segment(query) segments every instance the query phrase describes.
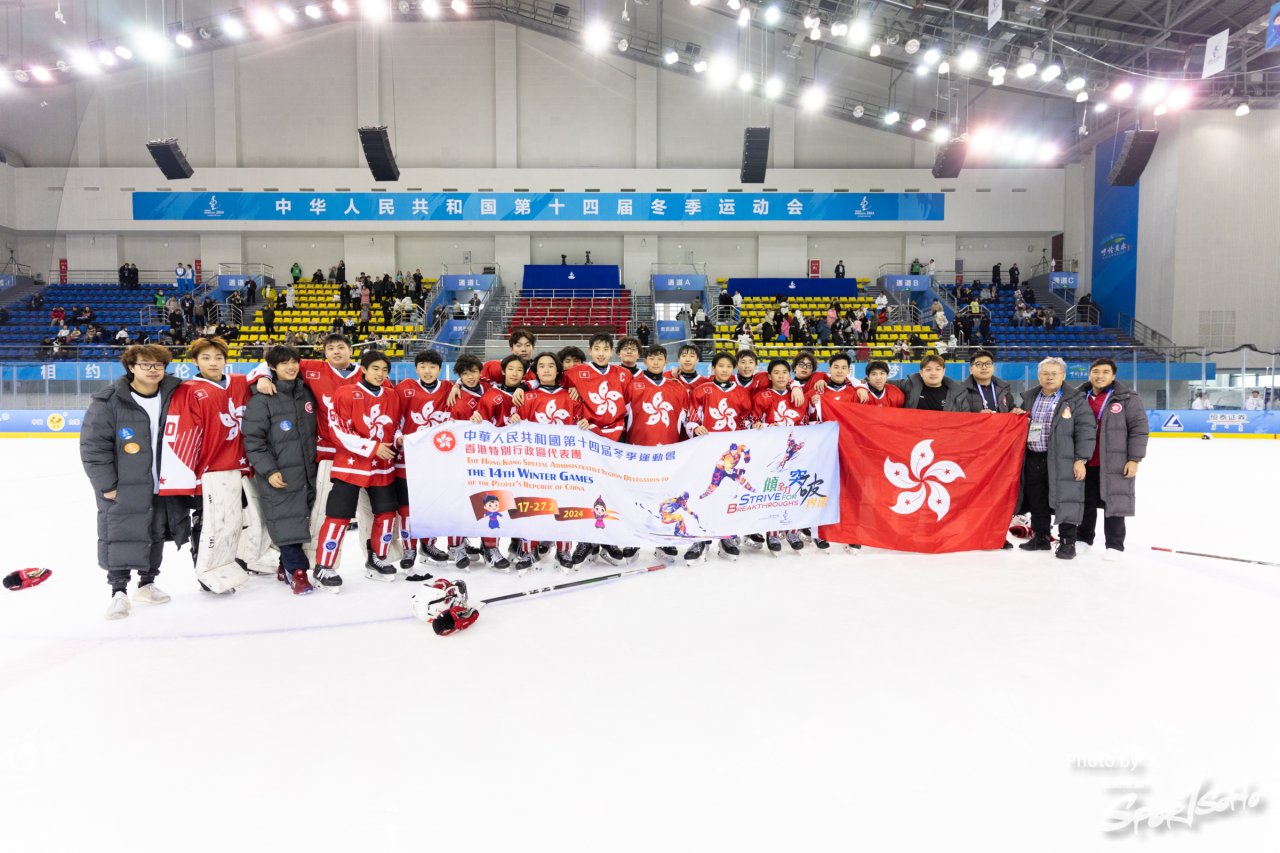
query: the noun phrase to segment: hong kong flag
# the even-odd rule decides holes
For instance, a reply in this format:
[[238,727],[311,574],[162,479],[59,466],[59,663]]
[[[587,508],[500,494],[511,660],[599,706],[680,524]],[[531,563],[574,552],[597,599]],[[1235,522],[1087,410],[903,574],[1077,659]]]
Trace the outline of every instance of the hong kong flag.
[[1016,503],[1028,428],[1026,415],[947,413],[862,406],[831,407],[840,427],[840,522],[822,527],[821,535],[832,542],[860,544],[895,550],[933,553],[1002,548]]

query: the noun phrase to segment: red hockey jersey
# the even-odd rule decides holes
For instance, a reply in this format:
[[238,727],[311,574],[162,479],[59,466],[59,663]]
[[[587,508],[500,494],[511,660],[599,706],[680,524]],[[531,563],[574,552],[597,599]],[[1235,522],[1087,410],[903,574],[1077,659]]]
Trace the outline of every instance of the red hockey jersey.
[[[447,380],[439,380],[431,387],[425,386],[417,377],[402,380],[395,389],[400,398],[402,420],[401,431],[403,435],[410,435],[421,429],[426,429],[453,420],[451,409],[447,406],[446,401],[452,389],[452,383]],[[397,476],[404,477],[404,457],[403,452],[398,455],[396,462]]]
[[[500,360],[494,359],[484,363],[481,375],[482,380],[493,385],[502,385],[505,380]],[[538,383],[535,372],[530,368],[525,375],[524,381],[529,388],[537,387]]]
[[829,383],[830,381],[827,373],[823,371],[815,371],[802,383],[802,387],[806,395],[813,393],[813,386],[820,381]]
[[[317,461],[332,460],[335,454],[335,443],[330,429],[333,397],[338,388],[357,384],[361,378],[360,368],[352,364],[348,367],[349,372],[344,374],[323,360],[305,359],[300,362],[300,376],[317,401]],[[250,384],[256,383],[257,379],[271,375],[269,367],[262,362],[248,376]]]
[[523,402],[518,411],[519,415],[522,420],[543,424],[575,425],[584,418],[583,408],[580,402],[571,399],[567,390],[561,388],[549,389],[544,387],[526,393]]
[[761,421],[770,426],[791,426],[808,424],[808,404],[796,408],[791,399],[792,393],[790,387],[780,392],[770,388],[755,395],[754,402],[754,414],[757,421]]
[[905,395],[899,388],[891,384],[887,384],[878,398],[875,391],[870,386],[866,386],[870,396],[864,404],[881,407],[902,408],[905,404]]
[[590,421],[592,432],[615,441],[621,440],[626,418],[625,388],[634,378],[627,370],[619,365],[610,365],[602,370],[593,364],[579,364],[565,370],[563,379],[567,386],[576,390],[579,395],[585,417]]
[[760,392],[770,388],[771,382],[766,372],[760,371],[753,375],[750,379],[744,379],[739,372],[734,372],[734,380],[738,386],[744,389],[754,398]]
[[711,380],[705,376],[695,374],[692,379],[687,378],[677,367],[664,373],[665,377],[686,386],[690,391]]
[[187,380],[176,389],[171,399],[165,426],[161,460],[160,495],[192,495],[201,493],[201,481],[205,473],[238,470],[250,473],[241,435],[241,422],[249,394],[247,377],[231,373],[220,384],[200,377]]
[[454,405],[450,411],[450,415],[454,421],[469,421],[476,412],[488,386],[482,382],[474,389],[469,389],[466,385],[459,384],[459,395]]
[[822,393],[811,395],[810,400],[809,418],[811,423],[822,423],[832,419],[830,412],[832,408],[844,408],[860,404],[857,391],[860,386],[852,381],[848,381],[842,386],[837,388],[829,383]]
[[627,440],[630,444],[642,446],[656,446],[676,443],[681,439],[687,415],[689,400],[686,386],[665,377],[656,382],[642,371],[626,386],[625,393],[627,404]]
[[694,426],[703,426],[710,432],[726,432],[749,428],[754,421],[754,403],[747,391],[731,380],[723,386],[714,381],[709,380],[694,388],[691,395],[689,422],[690,436]]
[[[505,386],[497,385],[488,388],[477,404],[476,411],[480,413],[482,419],[496,426],[500,427],[508,425],[510,416],[515,408],[512,396],[515,389],[508,390]],[[526,395],[531,392],[526,391]]]
[[373,392],[367,385],[361,383],[353,386],[342,386],[334,392],[331,429],[338,448],[331,473],[335,478],[361,487],[390,485],[395,479],[395,461],[379,459],[375,454],[379,443],[394,444],[400,421],[400,398],[395,389],[386,383]]

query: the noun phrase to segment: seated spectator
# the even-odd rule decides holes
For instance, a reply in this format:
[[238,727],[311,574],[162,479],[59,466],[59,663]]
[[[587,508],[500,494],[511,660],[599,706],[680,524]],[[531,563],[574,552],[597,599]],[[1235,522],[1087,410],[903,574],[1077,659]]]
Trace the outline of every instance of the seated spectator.
[[910,345],[906,339],[900,339],[893,345],[893,356],[895,360],[912,360],[912,350]]
[[1047,307],[1043,309],[1043,324],[1044,328],[1049,329],[1056,327],[1057,323],[1057,319],[1054,310]]
[[42,310],[44,302],[43,295],[38,292],[31,295],[29,305],[30,309],[38,311]]
[[749,350],[753,349],[753,342],[750,330],[740,326],[740,330],[736,340],[738,350]]
[[49,316],[50,318],[50,325],[57,325],[63,322],[66,316],[65,309],[59,306],[52,309]]
[[877,312],[887,308],[888,301],[886,293],[880,292],[882,293],[877,294],[874,301],[874,306]]
[[122,326],[115,336],[115,344],[121,346],[126,346],[132,344],[132,339],[127,327]]
[[1036,295],[1033,289],[1029,285],[1025,285],[1019,290],[1025,302],[1029,305],[1036,305]]

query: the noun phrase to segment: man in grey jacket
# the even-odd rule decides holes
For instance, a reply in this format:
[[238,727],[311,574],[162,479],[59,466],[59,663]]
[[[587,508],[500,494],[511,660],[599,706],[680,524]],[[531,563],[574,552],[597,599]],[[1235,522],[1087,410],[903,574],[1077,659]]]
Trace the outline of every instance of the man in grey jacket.
[[961,383],[945,376],[946,362],[940,355],[932,354],[921,359],[919,372],[905,379],[892,382],[904,393],[905,401],[902,408],[954,412],[976,412],[982,410],[971,401],[967,388]]
[[290,582],[293,593],[300,595],[313,591],[307,576],[310,566],[302,547],[311,541],[310,518],[316,495],[317,460],[316,405],[314,396],[299,377],[301,362],[299,353],[291,347],[276,346],[267,353],[266,360],[275,390],[274,394],[255,394],[248,403],[242,422],[244,444],[249,461],[255,472],[254,480],[268,532],[280,552],[279,580]]
[[1032,539],[1018,547],[1026,551],[1051,550],[1051,520],[1057,516],[1060,541],[1056,556],[1061,559],[1074,559],[1077,528],[1083,517],[1085,466],[1094,453],[1095,428],[1089,417],[1088,404],[1078,390],[1065,388],[1066,364],[1061,358],[1046,358],[1040,363],[1038,371],[1039,385],[1024,392],[1021,403],[1013,412],[1030,414],[1026,452],[1024,456],[1019,511],[1031,514]]
[[1116,381],[1116,364],[1109,358],[1100,358],[1091,363],[1088,382],[1077,389],[1084,394],[1097,427],[1095,451],[1086,466],[1083,518],[1078,533],[1081,549],[1092,547],[1096,530],[1098,508],[1104,508],[1105,560],[1118,561],[1123,553],[1126,530],[1125,517],[1135,514],[1135,480],[1140,461],[1145,457],[1149,430],[1148,420],[1143,400],[1137,392]]
[[190,539],[190,523],[187,511],[180,499],[160,497],[160,445],[169,402],[180,381],[164,372],[172,356],[166,348],[155,345],[129,346],[120,357],[126,374],[111,386],[94,394],[80,433],[81,462],[94,490],[97,505],[98,561],[107,574],[113,597],[105,617],[112,620],[127,617],[131,609],[127,589],[132,571],[138,572],[138,587],[132,601],[141,604],[164,604],[171,598],[153,584],[161,566],[164,542],[172,539],[180,546]]
[[1018,404],[1009,384],[994,375],[994,355],[986,349],[976,349],[970,356],[970,376],[962,383],[968,392],[971,404],[975,406],[975,412],[1008,413]]

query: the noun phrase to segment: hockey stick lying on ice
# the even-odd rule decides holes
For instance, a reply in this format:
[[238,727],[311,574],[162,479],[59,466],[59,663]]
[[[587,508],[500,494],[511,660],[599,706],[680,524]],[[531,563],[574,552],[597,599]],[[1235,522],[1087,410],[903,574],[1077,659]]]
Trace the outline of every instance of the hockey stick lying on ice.
[[498,596],[472,603],[468,600],[465,582],[437,579],[424,586],[423,590],[413,596],[412,602],[415,615],[432,626],[437,635],[447,635],[470,627],[478,618],[480,609],[492,604],[614,580],[633,575],[650,573],[667,568],[666,564],[624,570],[606,575],[592,577]]
[[1181,550],[1152,546],[1152,550],[1162,552],[1175,554],[1195,556],[1267,566],[1280,567],[1280,563],[1271,562],[1226,556]]

